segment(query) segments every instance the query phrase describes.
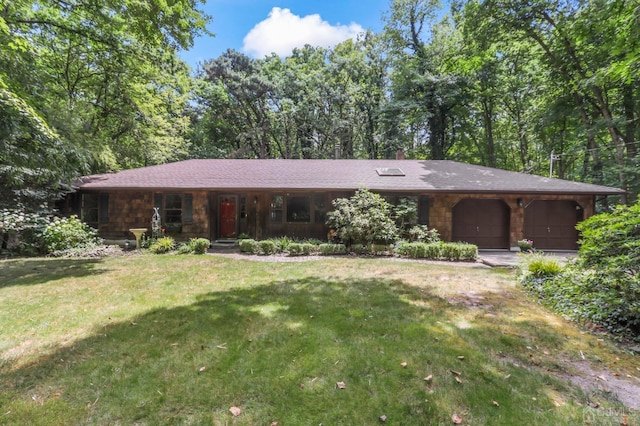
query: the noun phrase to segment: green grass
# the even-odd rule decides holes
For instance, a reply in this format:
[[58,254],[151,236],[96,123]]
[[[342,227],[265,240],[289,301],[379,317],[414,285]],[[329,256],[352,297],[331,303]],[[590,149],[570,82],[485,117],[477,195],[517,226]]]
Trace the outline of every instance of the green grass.
[[[138,424],[291,425],[380,424],[379,416],[386,415],[388,424],[450,424],[454,412],[463,417],[465,424],[582,424],[585,403],[594,400],[615,408],[617,403],[580,392],[552,374],[562,368],[558,359],[576,357],[582,351],[600,359],[616,358],[620,366],[634,362],[534,304],[513,285],[514,277],[505,271],[375,259],[335,259],[290,263],[257,262],[210,256],[131,256],[101,260],[32,259],[0,261],[0,424]],[[244,413],[234,418],[228,408],[238,406]],[[346,389],[339,389],[336,382],[345,382]]]

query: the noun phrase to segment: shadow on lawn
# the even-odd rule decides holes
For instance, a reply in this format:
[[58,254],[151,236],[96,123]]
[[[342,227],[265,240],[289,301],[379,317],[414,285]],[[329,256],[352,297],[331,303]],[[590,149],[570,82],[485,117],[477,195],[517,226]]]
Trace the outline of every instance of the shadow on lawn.
[[99,259],[44,259],[40,258],[38,259],[24,259],[0,261],[0,288],[12,286],[29,285],[33,285],[73,277],[81,277],[103,272],[95,269],[95,266],[102,261]]
[[[469,307],[451,305],[424,289],[415,288],[398,281],[381,279],[334,281],[310,278],[206,294],[192,305],[152,311],[127,323],[106,324],[91,337],[60,350],[30,366],[0,375],[3,382],[11,383],[7,393],[0,393],[1,421],[9,424],[118,423],[172,424],[176,423],[237,424],[352,424],[374,424],[384,414],[396,424],[450,424],[453,409],[480,424],[523,424],[535,417],[550,425],[564,409],[554,406],[545,395],[546,378],[492,359],[489,352],[500,350],[499,327],[489,323],[473,331],[451,327],[451,318]],[[241,406],[244,414],[234,419],[229,412],[229,406]],[[476,341],[495,341],[491,351]],[[461,374],[462,383],[456,383],[452,370]],[[337,389],[336,382],[345,382],[346,389]],[[500,410],[490,403],[499,399]],[[423,380],[430,373],[433,381]]]

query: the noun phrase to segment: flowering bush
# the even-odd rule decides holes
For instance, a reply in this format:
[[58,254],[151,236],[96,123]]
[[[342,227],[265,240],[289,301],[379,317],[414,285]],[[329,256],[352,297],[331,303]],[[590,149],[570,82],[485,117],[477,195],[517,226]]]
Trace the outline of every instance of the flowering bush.
[[524,240],[519,240],[517,243],[521,251],[530,251],[533,247],[533,241],[528,239],[522,239]]
[[75,215],[68,218],[56,218],[47,225],[42,233],[41,238],[44,248],[47,253],[51,254],[81,247],[90,248],[102,243],[101,239],[98,236],[97,231],[81,221]]
[[364,189],[360,189],[350,198],[336,198],[332,203],[335,209],[327,214],[327,225],[333,229],[338,240],[351,245],[360,244],[364,246],[369,246],[374,243],[385,243],[395,241],[398,235],[398,229],[392,217],[392,206],[381,196]]
[[[38,240],[43,230],[50,222],[49,214],[45,212],[29,212],[21,207],[11,209],[0,209],[0,241],[2,244],[2,248],[23,255],[38,255],[42,248]],[[40,208],[47,209],[44,205]]]

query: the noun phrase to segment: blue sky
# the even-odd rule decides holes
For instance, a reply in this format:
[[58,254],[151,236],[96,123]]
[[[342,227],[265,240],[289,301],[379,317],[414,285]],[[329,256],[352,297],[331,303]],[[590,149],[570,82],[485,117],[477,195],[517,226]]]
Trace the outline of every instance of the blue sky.
[[383,28],[382,17],[389,7],[390,0],[283,0],[279,1],[267,0],[207,0],[206,4],[200,7],[213,18],[208,27],[215,37],[199,37],[189,51],[181,52],[181,57],[195,69],[198,63],[217,57],[229,48],[237,50],[255,58],[260,58],[273,51],[281,56],[286,56],[293,47],[300,47],[306,44],[328,47],[347,39],[366,29],[378,32]]

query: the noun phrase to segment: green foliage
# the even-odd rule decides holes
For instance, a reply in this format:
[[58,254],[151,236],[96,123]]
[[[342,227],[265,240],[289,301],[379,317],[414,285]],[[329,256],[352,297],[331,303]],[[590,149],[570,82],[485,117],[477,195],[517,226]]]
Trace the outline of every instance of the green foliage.
[[342,255],[347,253],[346,245],[342,244],[333,244],[326,243],[318,245],[319,254],[324,255]]
[[640,263],[640,201],[631,207],[619,206],[612,212],[595,215],[578,224],[577,228],[581,234],[581,244],[579,252],[579,263],[584,267],[606,268],[616,276],[625,271],[636,271],[635,275],[637,278],[637,267]]
[[528,239],[525,239],[517,241],[517,244],[521,251],[525,252],[530,251],[533,249],[533,241]]
[[291,242],[287,247],[286,251],[290,256],[294,256],[309,255],[316,250],[317,246],[313,244],[307,243],[299,243]]
[[180,244],[177,249],[177,253],[180,254],[186,255],[187,254],[194,254],[194,250],[192,245],[189,243],[183,243],[185,244]]
[[440,241],[440,237],[439,233],[436,228],[429,229],[427,225],[415,225],[409,229],[407,233],[409,241],[414,242],[435,243]]
[[461,261],[471,261],[476,260],[478,255],[477,246],[465,243],[445,243],[441,242],[435,243],[411,242],[400,241],[396,246],[396,253],[401,256],[422,259]]
[[314,245],[314,246],[318,246],[325,243],[325,241],[318,239],[313,238],[309,238],[304,241],[306,243]]
[[[140,248],[145,249],[149,249],[152,244],[156,241],[156,238],[150,237],[147,236],[146,233],[143,233],[140,238]],[[135,240],[134,242],[134,248],[135,246]]]
[[101,242],[96,230],[90,227],[78,219],[76,215],[68,218],[57,218],[47,225],[42,233],[41,239],[46,252],[51,254],[83,246],[88,247],[95,246]]
[[50,215],[45,210],[47,206],[40,206],[43,211],[37,212],[30,212],[24,208],[10,209],[0,209],[0,249],[7,252],[25,256],[33,256],[42,253],[43,248],[40,239],[42,233],[46,227],[50,222]]
[[277,244],[279,253],[280,252],[287,252],[289,247],[293,242],[294,244],[294,240],[286,236],[283,236],[279,238],[273,239],[272,240]]
[[205,238],[191,238],[189,242],[184,244],[180,245],[177,250],[179,254],[202,254],[206,253],[210,245],[210,241]]
[[202,254],[206,253],[210,245],[211,244],[209,240],[205,238],[192,238],[188,244],[192,247],[195,254]]
[[327,225],[334,229],[337,237],[340,241],[353,245],[358,244],[369,246],[374,243],[383,243],[395,241],[399,232],[391,216],[392,206],[378,194],[373,193],[366,189],[359,189],[350,199],[340,198],[333,201],[334,210],[327,214]]
[[186,151],[185,135],[188,119],[183,112],[188,103],[190,84],[189,68],[177,57],[178,48],[188,48],[196,36],[206,33],[207,16],[198,9],[198,1],[189,0],[140,2],[136,0],[47,2],[23,1],[2,2],[0,24],[0,199],[33,204],[57,199],[69,191],[72,180],[82,174],[161,163],[176,158]]
[[151,253],[158,254],[164,254],[168,253],[172,251],[176,248],[176,243],[173,237],[166,236],[159,238],[150,245],[149,250]]
[[594,216],[577,225],[582,234],[581,245],[576,263],[567,267],[563,271],[559,266],[542,257],[528,256],[520,279],[524,286],[539,295],[542,301],[563,315],[573,320],[598,324],[605,327],[613,333],[628,333],[636,337],[640,336],[640,282],[638,266],[640,262],[640,203],[630,207],[618,207],[611,213],[605,213]]
[[440,243],[441,247],[441,257],[448,260],[455,261],[474,261],[477,259],[478,251],[477,246],[472,244],[464,243]]
[[562,267],[559,262],[555,259],[536,255],[527,262],[527,269],[528,273],[536,277],[551,277],[560,274],[562,271]]
[[401,232],[405,230],[405,228],[411,224],[416,222],[418,209],[417,208],[417,203],[414,199],[402,197],[399,202],[393,209],[396,220],[396,224]]
[[350,246],[350,251],[355,254],[362,255],[385,256],[389,256],[394,254],[395,248],[393,244],[377,244],[354,244]]
[[270,240],[263,240],[258,242],[259,252],[258,254],[265,255],[270,255],[275,254],[280,252],[280,249],[278,241],[269,239]]
[[610,285],[608,274],[593,269],[583,270],[574,265],[566,268],[563,273],[548,275],[523,274],[520,278],[522,286],[537,295],[543,305],[547,306],[568,319],[581,323],[595,324],[603,327],[611,333],[624,335],[637,339],[640,331],[640,301],[637,295],[631,297],[625,292]]
[[348,248],[350,248],[350,252],[351,252],[358,255],[370,255],[371,253],[371,245],[367,244],[353,244]]
[[248,239],[243,239],[239,241],[239,248],[240,252],[250,254],[257,254],[259,250],[259,245],[257,241],[253,239],[247,238]]

